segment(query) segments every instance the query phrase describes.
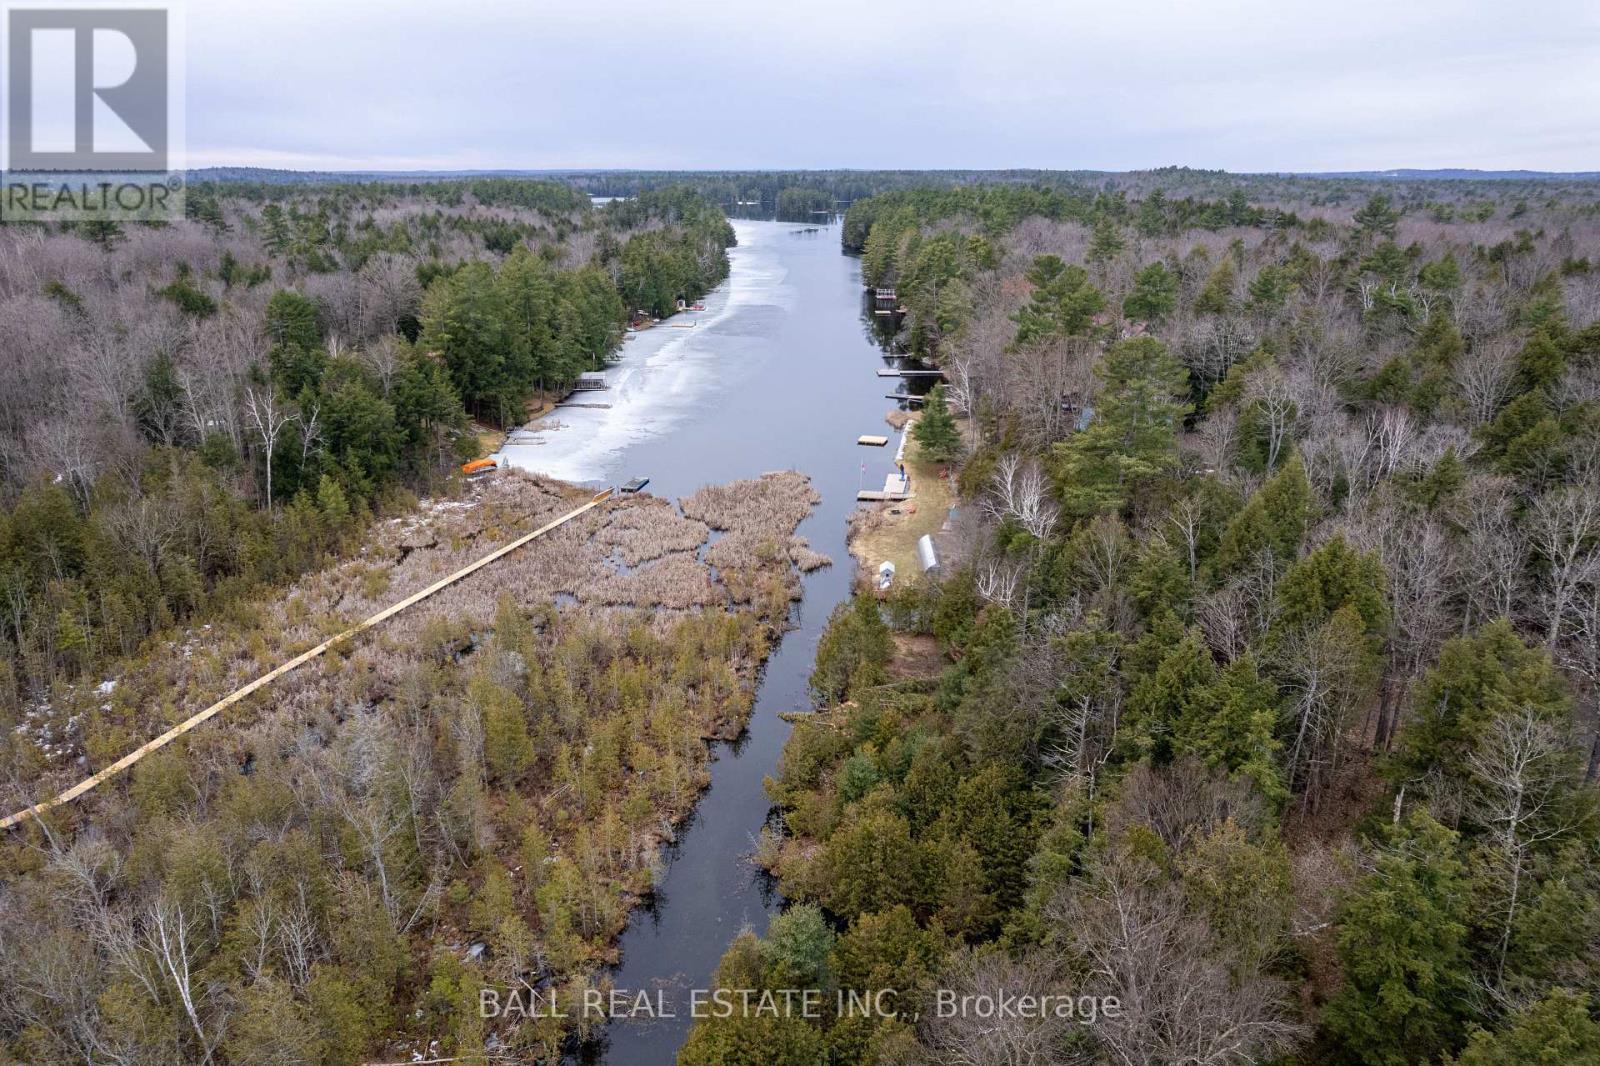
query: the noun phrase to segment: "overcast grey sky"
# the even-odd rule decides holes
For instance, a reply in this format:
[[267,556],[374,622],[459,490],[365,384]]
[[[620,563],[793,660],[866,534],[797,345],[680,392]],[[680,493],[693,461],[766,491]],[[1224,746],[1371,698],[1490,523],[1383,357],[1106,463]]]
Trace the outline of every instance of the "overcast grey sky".
[[681,0],[676,3],[547,1],[458,4],[400,0],[190,0],[187,17],[189,164],[343,169],[625,167],[669,168],[1012,167],[1127,169],[1176,164],[1244,171],[1439,167],[1600,170],[1600,1],[1586,0],[1153,0],[949,2],[945,0]]

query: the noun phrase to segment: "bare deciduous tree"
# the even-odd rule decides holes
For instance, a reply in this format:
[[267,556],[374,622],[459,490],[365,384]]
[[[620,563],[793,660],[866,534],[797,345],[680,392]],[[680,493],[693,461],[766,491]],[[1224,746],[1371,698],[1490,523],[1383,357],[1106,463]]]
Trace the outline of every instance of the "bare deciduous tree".
[[271,386],[257,389],[254,385],[245,391],[245,410],[248,421],[259,437],[265,465],[265,504],[270,511],[273,503],[273,454],[282,432],[286,426],[297,419],[291,409],[279,403]]
[[1085,989],[1101,996],[1115,996],[1121,1009],[1093,1026],[1093,1035],[1112,1060],[1125,1066],[1242,1066],[1290,1051],[1307,1033],[1287,1007],[1287,989],[1281,981],[1249,966],[1218,942],[1202,917],[1188,913],[1181,888],[1142,860],[1120,852],[1104,860],[1051,907],[1051,915],[1062,935],[1093,967]]
[[1494,717],[1477,748],[1467,758],[1472,780],[1467,803],[1467,815],[1487,830],[1494,849],[1494,865],[1501,897],[1496,979],[1504,980],[1505,963],[1522,898],[1522,884],[1533,848],[1569,833],[1574,825],[1556,802],[1572,779],[1572,752],[1563,735],[1548,722],[1541,719],[1532,708],[1522,707]]
[[1051,497],[1049,485],[1037,460],[1008,451],[998,462],[991,483],[991,496],[986,505],[988,512],[998,520],[1013,520],[1031,535],[1041,540],[1048,537],[1054,527],[1059,512]]
[[1600,534],[1600,493],[1588,486],[1554,490],[1534,501],[1528,517],[1529,546],[1544,566],[1541,597],[1547,647],[1554,650],[1559,640],[1573,599],[1581,585],[1600,576],[1600,544],[1595,543]]

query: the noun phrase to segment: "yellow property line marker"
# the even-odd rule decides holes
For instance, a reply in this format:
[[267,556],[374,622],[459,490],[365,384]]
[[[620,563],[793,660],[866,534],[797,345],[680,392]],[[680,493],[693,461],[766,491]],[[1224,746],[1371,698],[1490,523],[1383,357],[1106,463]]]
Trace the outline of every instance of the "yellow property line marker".
[[559,527],[596,507],[612,495],[608,488],[582,506],[515,540],[291,659],[234,691],[96,773],[54,796],[0,819],[0,830],[14,827],[50,809],[69,803],[253,693],[324,653],[338,642],[354,637],[479,570],[525,544]]

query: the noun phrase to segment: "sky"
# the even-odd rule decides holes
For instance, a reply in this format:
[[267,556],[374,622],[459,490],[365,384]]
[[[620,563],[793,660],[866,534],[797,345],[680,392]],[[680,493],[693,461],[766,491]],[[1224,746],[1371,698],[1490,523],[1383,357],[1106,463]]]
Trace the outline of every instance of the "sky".
[[1449,167],[1600,171],[1600,4],[1592,0],[1129,0],[806,0],[789,4],[762,0],[431,2],[411,0],[190,0],[185,13],[188,165],[246,165],[310,169],[799,168],[1036,168],[1124,170],[1174,164],[1242,171],[1319,171]]

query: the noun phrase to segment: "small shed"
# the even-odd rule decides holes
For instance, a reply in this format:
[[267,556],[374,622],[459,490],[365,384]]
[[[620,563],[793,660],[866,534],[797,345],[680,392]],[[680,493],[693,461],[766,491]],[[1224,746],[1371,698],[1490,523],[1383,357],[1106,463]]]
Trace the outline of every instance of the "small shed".
[[919,562],[924,573],[937,570],[939,566],[936,550],[931,535],[925,534],[917,541],[917,551]]

